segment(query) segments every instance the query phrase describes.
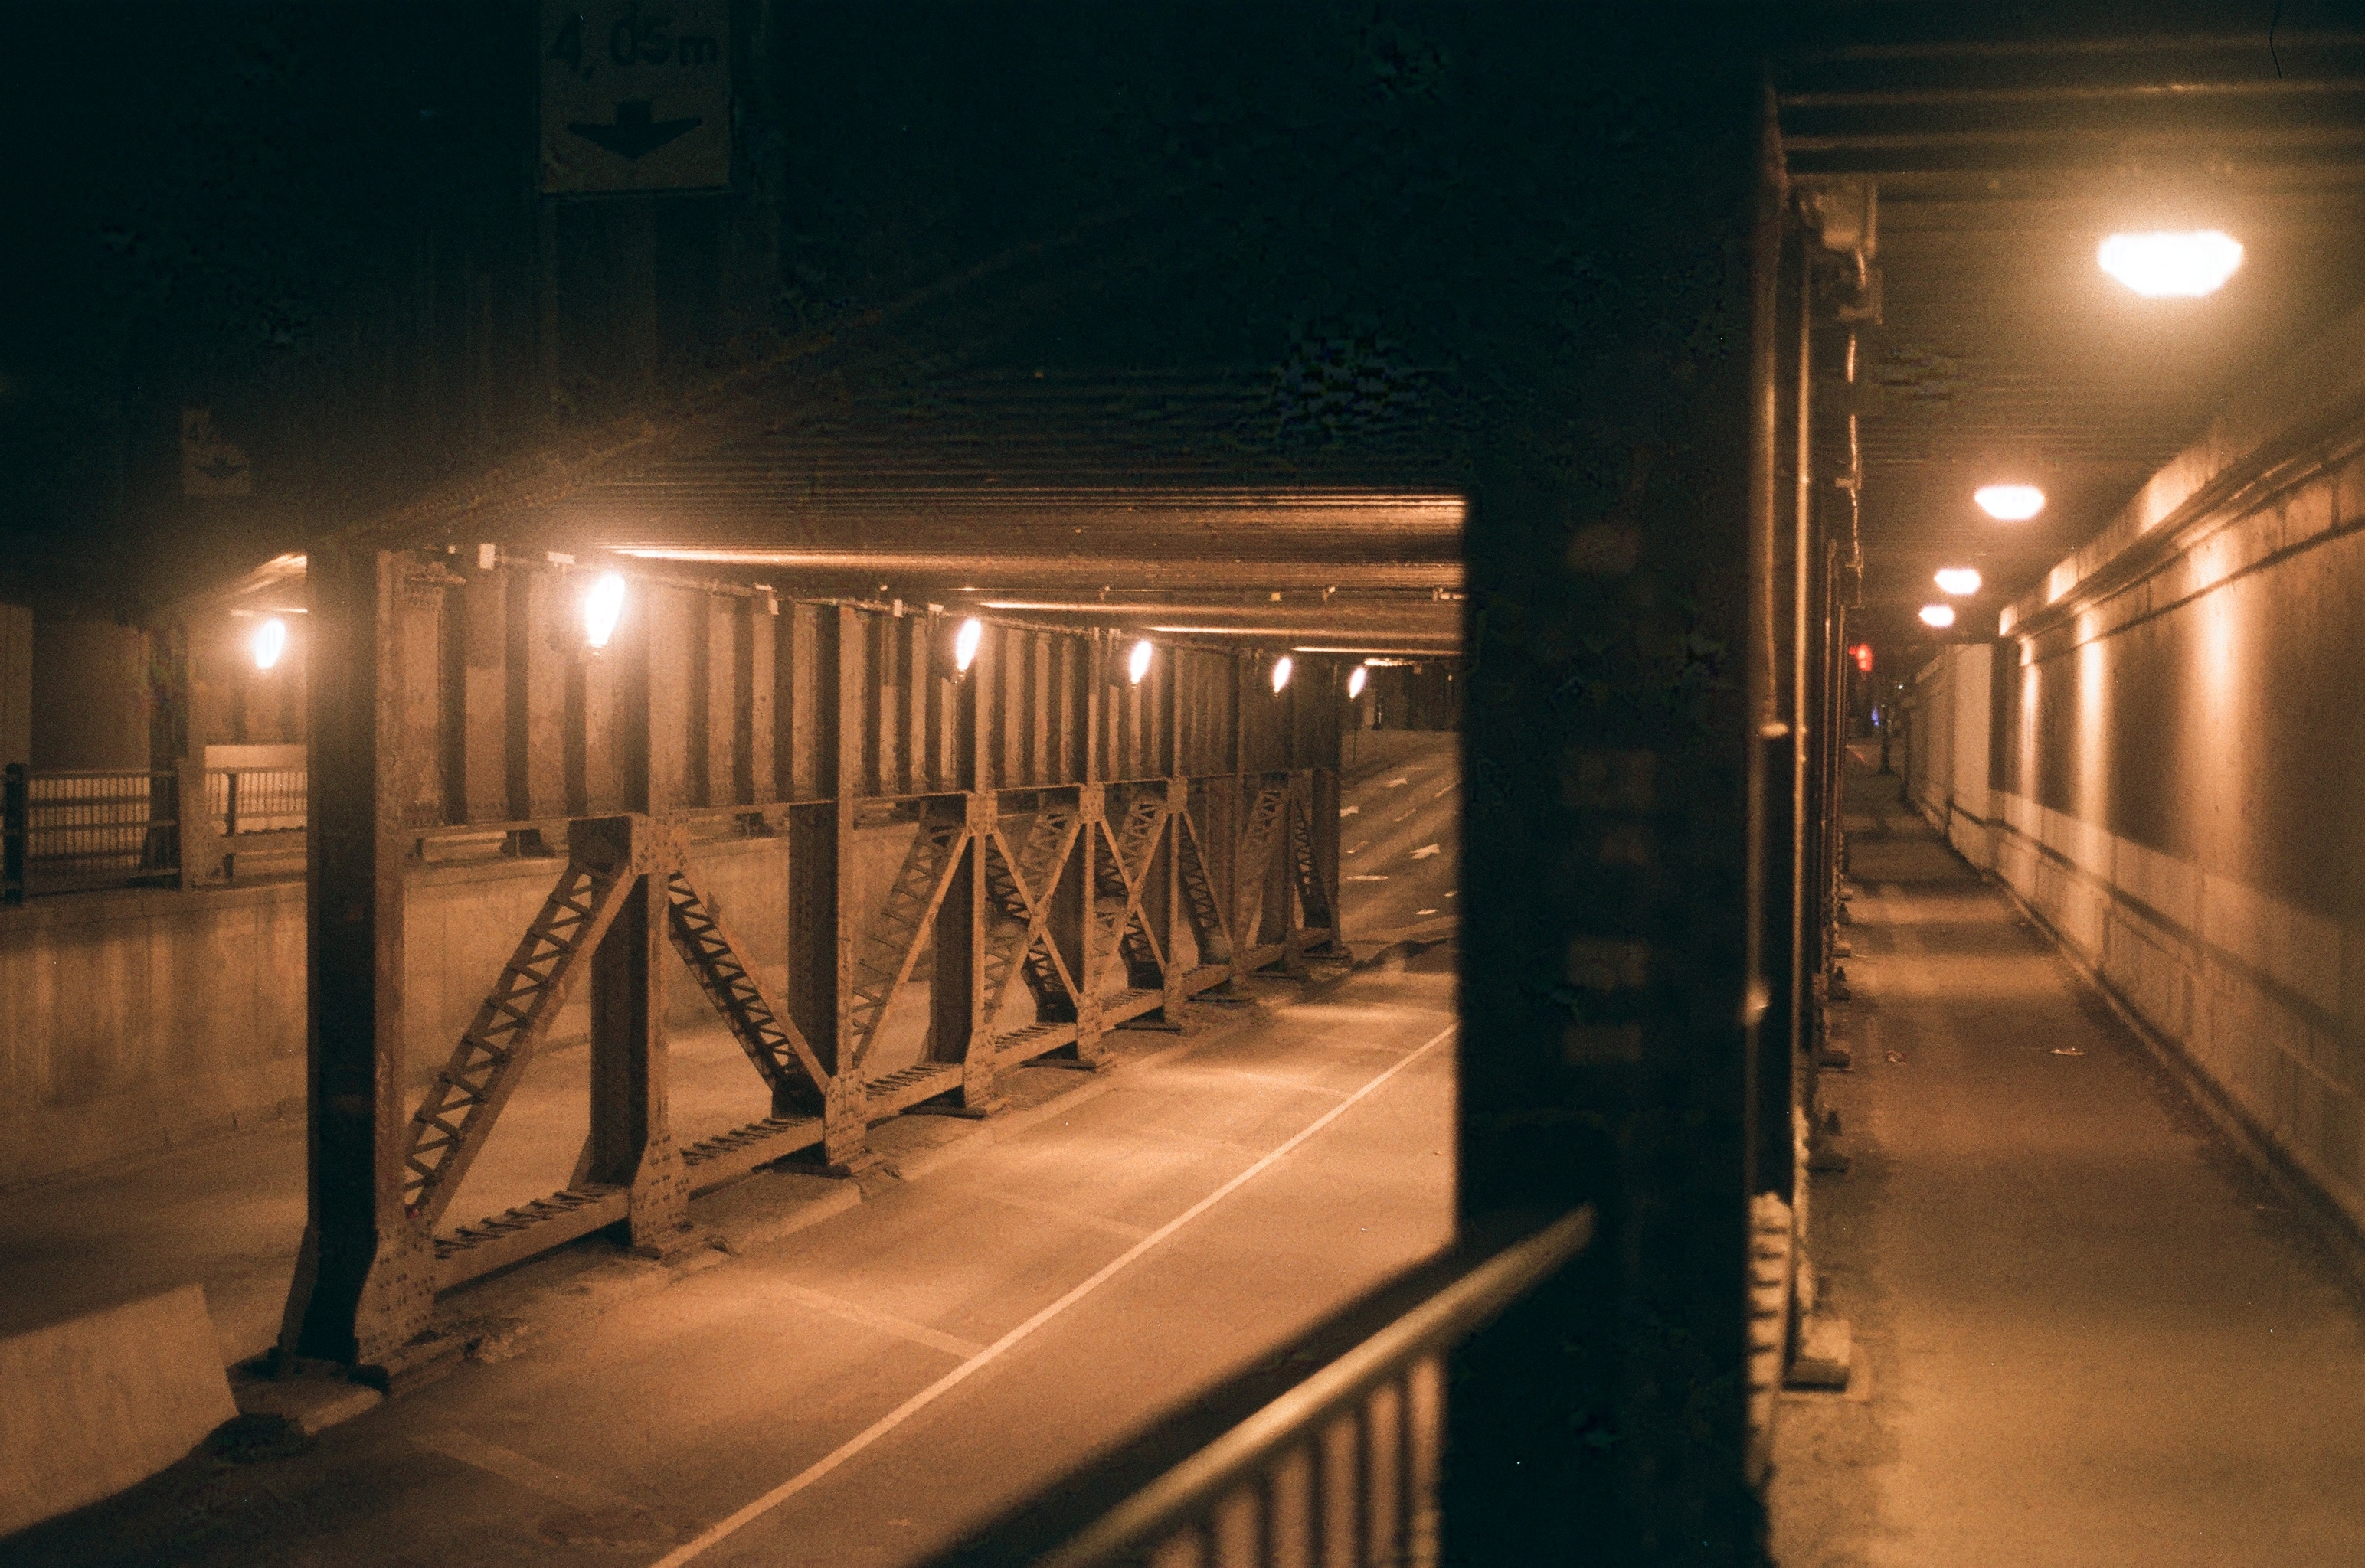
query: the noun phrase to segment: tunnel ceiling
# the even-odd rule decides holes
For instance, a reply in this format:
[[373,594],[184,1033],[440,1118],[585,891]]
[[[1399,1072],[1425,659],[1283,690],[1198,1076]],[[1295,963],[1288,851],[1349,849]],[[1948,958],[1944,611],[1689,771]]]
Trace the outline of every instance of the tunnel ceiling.
[[[1862,437],[1866,626],[1881,641],[1918,641],[1915,610],[1936,597],[1930,577],[1942,565],[1977,566],[1987,581],[1963,630],[1991,635],[1995,611],[2097,531],[2162,464],[2198,437],[2225,396],[2272,371],[2275,355],[2365,297],[2365,35],[2281,29],[2270,44],[2262,15],[2257,31],[2011,39],[1915,39],[1802,49],[1782,63],[1777,94],[1786,159],[1794,182],[1869,175],[1877,183],[1882,319],[1860,340],[1857,392],[1820,402],[1826,439],[1852,403]],[[2095,248],[2112,231],[2221,228],[2245,245],[2244,264],[2217,294],[2197,300],[2141,298],[2100,272]],[[1970,500],[1977,485],[2012,478],[2038,484],[2049,496],[2046,512],[2021,525],[1991,521]],[[1829,372],[1837,351],[1819,342]]]
[[1093,621],[1279,644],[1352,646],[1376,652],[1446,652],[1459,644],[1463,498],[1407,431],[1422,401],[1411,385],[1355,400],[1355,428],[1341,431],[1319,367],[1308,375],[1250,369],[1183,374],[1059,369],[986,369],[929,377],[869,375],[813,388],[704,451],[661,456],[542,510],[530,525],[548,540],[692,563],[792,589],[993,607],[1041,620]]

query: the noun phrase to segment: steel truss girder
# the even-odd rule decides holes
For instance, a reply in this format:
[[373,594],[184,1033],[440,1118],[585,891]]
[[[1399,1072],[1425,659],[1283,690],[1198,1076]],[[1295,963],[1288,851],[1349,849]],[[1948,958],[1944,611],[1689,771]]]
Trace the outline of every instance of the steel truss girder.
[[1203,964],[1228,964],[1234,953],[1231,921],[1217,895],[1208,862],[1205,841],[1194,813],[1186,803],[1182,813],[1182,832],[1177,848],[1178,871],[1183,890],[1186,910]]
[[1153,865],[1171,812],[1167,791],[1162,785],[1136,787],[1130,793],[1124,817],[1114,829],[1104,816],[1100,828],[1111,856],[1099,868],[1099,894],[1120,902],[1120,908],[1098,914],[1101,951],[1114,947],[1126,963],[1128,978],[1136,987],[1163,986],[1168,957],[1143,918],[1143,903]]
[[746,962],[710,902],[696,888],[685,870],[675,870],[667,879],[668,935],[689,970],[772,1092],[775,1115],[820,1115],[826,1104],[831,1079],[808,1042]]
[[854,1040],[848,1064],[857,1070],[869,1055],[896,994],[910,974],[922,941],[937,913],[970,835],[965,816],[947,810],[939,800],[925,803],[910,847],[881,906],[869,924],[857,958],[850,1016]]
[[1056,882],[1082,831],[1082,812],[1070,801],[1039,797],[1022,847],[1014,857],[997,821],[988,831],[984,872],[989,922],[982,1013],[988,1031],[998,1017],[1011,976],[1025,957],[1025,972],[1039,1003],[1059,994],[1073,995],[1074,987],[1045,936],[1049,916],[1048,889]]
[[1262,923],[1270,863],[1278,837],[1289,830],[1289,792],[1285,783],[1277,785],[1269,778],[1257,779],[1239,847],[1239,879],[1237,885],[1242,896],[1237,932],[1244,947],[1252,948]]
[[[1068,1047],[1094,1063],[1104,1030],[1179,1004],[1269,958],[1288,913],[1242,908],[1272,857],[1262,801],[1243,795],[1245,781],[1336,762],[1337,711],[1310,678],[1281,700],[1250,702],[1238,655],[1178,646],[1138,688],[1108,681],[1105,639],[1093,633],[997,627],[964,683],[941,667],[925,622],[847,603],[795,603],[736,588],[642,574],[612,644],[596,657],[580,651],[565,569],[481,546],[475,554],[323,549],[312,558],[313,622],[308,1041],[309,1214],[283,1341],[291,1352],[399,1370],[436,1352],[423,1335],[436,1290],[622,1222],[638,1247],[679,1246],[691,1192],[819,1142],[833,1168],[860,1169],[869,1122],[955,1092],[970,1110],[991,1107],[994,1069]],[[407,873],[434,840],[501,833],[515,853],[565,836],[552,886],[422,1097],[406,1093],[403,936]],[[590,993],[592,1130],[576,1182],[503,1215],[441,1234],[452,1204],[564,1006]],[[772,1092],[772,1116],[686,1148],[672,1140],[666,1092],[668,943]],[[786,837],[789,979],[776,995],[687,865],[689,834]],[[875,1077],[865,1064],[931,930],[943,965],[925,1062]],[[883,907],[859,909],[852,834],[865,802],[917,802],[914,843]],[[1036,1023],[996,1034],[1014,979],[1034,991]],[[1034,813],[1024,833],[996,818],[1005,794]],[[1194,779],[1206,780],[1222,814],[1194,813]],[[1313,911],[1301,855],[1293,902]],[[1201,961],[1181,964],[1186,916]]]
[[469,1026],[412,1117],[404,1156],[405,1212],[423,1228],[431,1228],[443,1215],[566,1000],[579,963],[599,947],[636,879],[630,866],[570,858]]
[[[774,1117],[681,1151],[690,1169],[732,1157],[734,1169],[812,1145],[819,1117],[874,1119],[958,1086],[959,1062],[925,1062],[870,1081],[859,1069],[936,915],[961,853],[979,844],[986,877],[986,1010],[989,1029],[1023,952],[1041,1004],[1087,1010],[1086,990],[1049,935],[1053,890],[1089,838],[1107,848],[1094,867],[1095,894],[1119,906],[1095,909],[1086,925],[1091,960],[1121,956],[1133,980],[1157,980],[1160,995],[1171,989],[1171,957],[1144,920],[1144,901],[1160,853],[1171,857],[1203,952],[1233,956],[1233,926],[1207,878],[1205,843],[1187,804],[1188,780],[1126,786],[1123,812],[1114,819],[1057,791],[1038,791],[1023,846],[1014,853],[1000,825],[998,791],[989,811],[960,815],[942,798],[926,803],[887,899],[869,923],[856,1000],[859,1030],[848,1072],[833,1074],[769,991],[687,870],[681,840],[631,818],[619,844],[587,832],[416,1115],[406,1154],[408,1212],[424,1231],[440,1220],[569,992],[580,958],[596,949],[641,875],[662,878],[670,943],[774,1096]],[[1240,894],[1237,930],[1256,931],[1272,855],[1286,850],[1308,924],[1330,909],[1312,856],[1310,817],[1287,781],[1258,779],[1230,853]],[[626,1215],[625,1193],[588,1181],[438,1240],[439,1252],[488,1249],[460,1277],[549,1248]],[[1037,1024],[970,1044],[1012,1062],[1081,1041],[1079,1025]]]

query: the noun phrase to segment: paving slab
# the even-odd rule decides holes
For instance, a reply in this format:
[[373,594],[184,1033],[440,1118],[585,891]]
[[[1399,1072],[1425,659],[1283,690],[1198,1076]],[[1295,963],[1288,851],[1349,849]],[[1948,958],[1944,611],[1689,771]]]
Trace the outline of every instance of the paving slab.
[[1810,1209],[1821,1309],[1854,1327],[1848,1391],[1786,1394],[1779,1408],[1771,1497],[1776,1560],[1786,1568],[2239,1564],[2275,1568],[2365,1561],[2365,1314],[2340,1261],[2001,892],[1976,876],[1860,758],[1849,779],[1854,1000],[1834,1009],[1836,1030],[1855,1046],[1851,1070],[1820,1080],[1849,1133],[1849,1170],[1816,1179]]

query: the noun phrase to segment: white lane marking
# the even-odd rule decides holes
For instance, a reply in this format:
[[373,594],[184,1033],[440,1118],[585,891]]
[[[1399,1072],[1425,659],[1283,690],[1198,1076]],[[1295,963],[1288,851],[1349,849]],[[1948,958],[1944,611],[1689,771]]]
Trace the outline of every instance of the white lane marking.
[[1341,819],[1360,813],[1361,809],[1359,805],[1349,805],[1341,808],[1339,814]]
[[1422,916],[1437,914],[1440,911],[1435,908],[1426,908],[1416,911],[1417,916]]
[[1430,798],[1432,801],[1442,798],[1447,795],[1454,792],[1459,786],[1455,784],[1449,784],[1448,786],[1433,794]]
[[768,1282],[761,1287],[762,1294],[782,1296],[815,1311],[863,1326],[964,1359],[974,1355],[983,1349],[981,1345],[817,1291],[782,1282]]
[[1062,1219],[1080,1226],[1125,1237],[1128,1239],[1138,1239],[1149,1234],[1148,1228],[1104,1217],[1070,1206],[1003,1191],[983,1193],[991,1201]]
[[1417,860],[1438,855],[1440,851],[1439,845],[1432,843],[1412,851],[1412,858]]
[[1386,782],[1384,788],[1392,789],[1404,786],[1409,782],[1408,778],[1399,777]]
[[650,1568],[678,1568],[835,1471],[1097,1289],[1126,1267],[1283,1158],[1452,1035],[1458,1025],[1449,1025],[1297,1133],[977,1354],[937,1379],[828,1455],[658,1560]]
[[631,1499],[543,1464],[515,1451],[486,1442],[460,1430],[448,1428],[412,1436],[413,1443],[503,1478],[528,1490],[586,1510],[611,1508],[638,1509],[644,1506]]
[[1344,877],[1343,880],[1360,882],[1373,882],[1390,879],[1386,874],[1356,874]]

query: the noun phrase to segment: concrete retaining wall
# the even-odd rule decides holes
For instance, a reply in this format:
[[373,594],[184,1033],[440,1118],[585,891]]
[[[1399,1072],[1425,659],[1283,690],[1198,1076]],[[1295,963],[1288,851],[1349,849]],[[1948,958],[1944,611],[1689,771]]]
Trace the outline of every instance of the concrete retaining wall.
[[66,895],[0,911],[0,1187],[243,1131],[301,1109],[304,1088],[304,901],[300,882],[187,892],[163,890]]
[[[230,888],[62,895],[0,913],[0,1192],[115,1160],[156,1153],[302,1116],[305,1089],[305,889],[294,879]],[[557,859],[502,860],[418,868],[408,879],[406,918],[406,1070],[420,1086],[443,1065],[561,869]],[[692,874],[767,984],[779,991],[788,975],[786,839],[722,841],[692,849]],[[907,823],[858,831],[852,857],[857,908],[877,906],[913,833]],[[668,1026],[680,1031],[715,1022],[702,994],[677,964],[668,993]],[[588,1036],[588,1005],[579,988],[546,1042],[560,1050]]]
[[1993,870],[1996,861],[1995,826],[1990,809],[1991,673],[1998,649],[1980,643],[1946,649],[1914,677],[1915,701],[1905,760],[1906,785],[1911,801],[1967,860],[1981,870]]
[[[2040,591],[2004,612],[2007,662],[1991,710],[1986,818],[1994,871],[2055,929],[2072,955],[2214,1092],[2222,1108],[2365,1231],[2365,728],[2358,650],[2365,645],[2365,314],[2328,334],[2267,392],[2232,408],[2202,442],[2161,472],[2097,541],[2055,569]],[[1923,734],[1945,710],[1966,724],[1978,704],[1963,700],[1970,655],[1960,654],[1924,683]],[[1923,778],[1915,798],[1961,847],[1968,793]]]

